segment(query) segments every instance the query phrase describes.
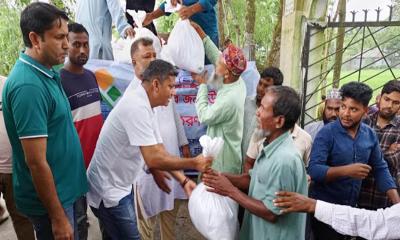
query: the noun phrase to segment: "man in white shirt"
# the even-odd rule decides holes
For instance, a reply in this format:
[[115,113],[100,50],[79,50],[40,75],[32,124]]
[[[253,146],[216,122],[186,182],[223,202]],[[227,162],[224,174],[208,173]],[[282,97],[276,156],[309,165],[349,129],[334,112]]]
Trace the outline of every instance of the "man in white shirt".
[[396,204],[389,208],[383,209],[379,209],[376,211],[371,211],[363,209],[353,208],[348,206],[333,204],[318,200],[312,199],[298,193],[281,191],[276,194],[279,197],[274,200],[275,206],[282,208],[282,213],[302,212],[313,213],[315,217],[320,221],[331,226],[336,231],[344,235],[359,236],[368,239],[396,239],[400,238],[400,231],[399,227],[400,219],[400,203]]
[[[155,238],[153,234],[157,221],[159,221],[161,239],[176,239],[175,232],[175,226],[177,213],[180,205],[187,196],[179,182],[170,178],[167,172],[154,169],[147,171],[141,170],[137,178],[135,187],[136,209],[138,217],[138,228],[142,240]],[[176,156],[180,156],[180,151],[179,147],[182,147],[182,152],[184,157],[190,157],[190,151],[188,143],[180,117],[176,110],[174,101],[170,101],[167,107],[163,106],[154,108],[155,116],[160,127],[160,134],[166,150],[170,154]],[[152,39],[146,38],[139,38],[132,43],[131,50],[131,58],[135,73],[134,81],[130,84],[129,89],[135,88],[141,84],[143,71],[149,66],[150,62],[156,60],[156,53],[154,48]],[[194,181],[189,181],[185,184],[195,186]],[[179,172],[180,178],[185,178],[184,174]]]
[[[113,239],[139,239],[139,234],[137,229],[135,209],[133,203],[132,185],[135,181],[138,174],[145,163],[149,169],[172,170],[188,169],[193,168],[203,173],[210,166],[211,160],[200,155],[195,158],[180,158],[169,155],[162,144],[157,120],[152,109],[158,106],[166,106],[175,93],[175,81],[176,71],[172,65],[162,60],[153,60],[141,76],[143,83],[135,88],[128,88],[107,119],[101,131],[94,154],[87,172],[89,187],[87,198],[92,210],[104,227],[108,235]],[[176,172],[171,171],[174,177],[184,186],[186,192],[190,192],[193,186],[187,184],[188,178],[180,178]]]

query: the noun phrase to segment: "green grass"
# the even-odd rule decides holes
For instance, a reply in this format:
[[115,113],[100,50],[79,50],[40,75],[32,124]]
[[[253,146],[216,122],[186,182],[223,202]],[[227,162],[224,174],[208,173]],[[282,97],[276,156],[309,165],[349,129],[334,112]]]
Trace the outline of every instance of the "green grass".
[[[371,104],[375,102],[375,97],[379,94],[381,90],[383,85],[387,82],[394,79],[393,75],[391,74],[390,70],[380,69],[367,69],[361,71],[360,80],[371,87],[374,91],[373,97],[371,100]],[[340,80],[340,87],[346,83],[353,81],[358,81],[359,72],[351,73],[355,71],[341,71],[341,77],[345,77]],[[400,69],[392,69],[396,79],[400,78]],[[330,73],[327,78],[327,83],[331,85],[333,75],[334,74]],[[330,89],[331,87],[326,88]]]

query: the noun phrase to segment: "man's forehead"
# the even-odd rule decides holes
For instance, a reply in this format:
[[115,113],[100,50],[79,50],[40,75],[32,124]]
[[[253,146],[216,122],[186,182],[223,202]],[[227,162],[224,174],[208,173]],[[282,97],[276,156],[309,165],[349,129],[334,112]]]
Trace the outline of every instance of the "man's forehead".
[[77,33],[73,32],[69,32],[68,34],[68,38],[70,41],[74,41],[87,42],[89,38],[88,39],[88,35],[84,32]]
[[329,106],[327,105],[331,106],[335,105],[339,105],[341,104],[341,100],[337,99],[329,99],[327,100],[326,101],[326,105]]

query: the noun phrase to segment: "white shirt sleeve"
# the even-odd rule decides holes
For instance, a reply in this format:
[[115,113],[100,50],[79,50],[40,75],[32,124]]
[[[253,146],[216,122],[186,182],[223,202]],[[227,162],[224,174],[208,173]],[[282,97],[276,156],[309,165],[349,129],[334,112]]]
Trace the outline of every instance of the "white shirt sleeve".
[[318,220],[332,226],[334,230],[342,234],[354,236],[359,236],[368,239],[396,239],[400,238],[400,204],[397,204],[389,208],[384,209],[380,209],[376,211],[371,211],[363,209],[353,208],[349,206],[339,205],[333,204],[318,200],[316,205],[315,216]]
[[120,120],[125,131],[128,136],[129,142],[131,146],[148,146],[155,145],[159,143],[162,143],[157,122],[153,112],[147,108],[138,106],[140,107],[135,107],[135,111],[131,111],[125,115],[121,116]]

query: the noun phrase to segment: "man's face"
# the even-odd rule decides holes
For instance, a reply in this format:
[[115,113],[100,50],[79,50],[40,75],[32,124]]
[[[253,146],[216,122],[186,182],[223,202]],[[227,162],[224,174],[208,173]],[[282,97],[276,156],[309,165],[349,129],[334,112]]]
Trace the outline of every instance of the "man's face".
[[64,63],[65,57],[67,56],[68,46],[68,30],[67,21],[62,19],[55,20],[51,29],[46,31],[43,38],[39,37],[40,39],[38,45],[38,52],[46,65],[52,66]]
[[275,102],[275,98],[274,94],[270,93],[266,93],[264,97],[262,98],[261,103],[256,113],[258,124],[258,129],[263,130],[266,138],[268,136],[277,129],[276,124],[276,118],[274,115],[273,111],[273,107]]
[[164,80],[163,83],[161,83],[157,80],[153,80],[159,82],[155,85],[157,85],[156,90],[158,94],[157,97],[161,105],[167,106],[172,97],[176,94],[175,89],[175,76],[169,76],[168,79]]
[[261,101],[263,98],[265,94],[265,90],[269,87],[274,85],[274,82],[272,78],[268,77],[264,78],[260,78],[260,79],[257,86],[256,91],[256,95],[257,101]]
[[132,61],[132,63],[134,67],[134,69],[138,76],[142,75],[142,74],[145,70],[149,66],[150,62],[156,59],[156,53],[154,48],[152,44],[146,46],[142,44],[139,44],[138,49],[133,56]]
[[361,121],[363,116],[367,113],[368,109],[368,107],[364,106],[362,103],[358,102],[351,98],[345,98],[341,100],[341,105],[339,113],[340,120],[343,127],[347,129],[352,129],[358,127],[358,126]]
[[381,97],[379,101],[379,116],[387,120],[392,120],[394,116],[395,117],[397,113],[400,109],[400,92],[395,92],[395,91],[389,94],[385,93],[381,96]]
[[89,50],[89,40],[88,36],[85,32],[79,33],[70,32],[68,35],[69,42],[68,57],[70,62],[75,65],[82,66],[86,64],[88,60]]
[[337,99],[329,99],[325,101],[324,117],[324,121],[327,122],[331,122],[336,120],[339,114],[339,112],[341,104],[341,100]]

